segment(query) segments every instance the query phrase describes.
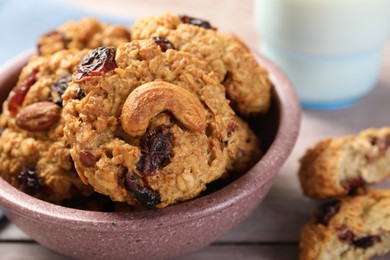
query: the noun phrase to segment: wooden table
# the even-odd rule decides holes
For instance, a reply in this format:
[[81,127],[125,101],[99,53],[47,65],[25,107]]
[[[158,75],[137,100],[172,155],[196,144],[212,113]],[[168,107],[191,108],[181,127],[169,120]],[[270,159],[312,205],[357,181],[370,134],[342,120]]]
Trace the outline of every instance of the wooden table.
[[[382,73],[375,89],[355,106],[346,109],[334,111],[303,111],[301,130],[296,146],[288,160],[281,170],[277,179],[269,194],[252,215],[237,227],[206,248],[182,257],[178,259],[297,259],[298,253],[298,241],[300,228],[311,216],[317,204],[302,195],[297,178],[298,161],[306,149],[322,139],[327,137],[358,133],[362,129],[370,127],[378,127],[390,124],[390,44],[388,44]],[[218,0],[171,0],[167,1],[155,0],[138,1],[134,0],[114,0],[108,1],[86,0],[67,0],[83,8],[124,18],[132,17],[134,18],[150,14],[160,14],[164,12],[170,12],[180,14],[188,14],[209,20],[223,32],[233,32],[237,34],[251,47],[256,48],[260,43],[260,38],[253,23],[253,4],[251,0],[230,1]],[[33,241],[24,233],[5,218],[0,221],[0,259],[68,259],[51,251]],[[380,186],[390,187],[390,180]]]

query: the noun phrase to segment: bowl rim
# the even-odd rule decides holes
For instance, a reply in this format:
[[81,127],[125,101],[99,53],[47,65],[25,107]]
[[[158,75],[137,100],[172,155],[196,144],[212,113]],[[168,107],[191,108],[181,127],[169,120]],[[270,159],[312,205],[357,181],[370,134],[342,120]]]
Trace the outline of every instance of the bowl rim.
[[[6,214],[7,210],[31,219],[69,226],[69,224],[78,229],[103,229],[108,226],[111,230],[148,230],[158,227],[179,225],[187,222],[206,217],[216,212],[232,206],[238,201],[257,191],[274,179],[280,169],[290,154],[297,140],[301,121],[301,108],[291,83],[279,67],[257,52],[252,51],[258,62],[268,70],[273,87],[276,94],[276,104],[279,110],[279,127],[274,140],[260,161],[241,177],[224,187],[210,194],[198,198],[160,209],[154,209],[138,212],[98,212],[69,208],[53,204],[33,197],[20,191],[1,178],[0,179],[0,204]],[[20,70],[34,52],[32,49],[17,56],[0,67],[0,85],[5,84],[12,73]],[[267,174],[269,167],[273,168],[274,173]],[[248,189],[238,191],[237,187],[244,187]],[[146,220],[149,225],[144,225]]]

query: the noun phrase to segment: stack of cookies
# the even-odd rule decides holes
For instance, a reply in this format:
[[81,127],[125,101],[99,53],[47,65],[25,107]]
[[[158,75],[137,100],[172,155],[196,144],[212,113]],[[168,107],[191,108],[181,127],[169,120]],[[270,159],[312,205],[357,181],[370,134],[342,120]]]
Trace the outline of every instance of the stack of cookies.
[[319,207],[311,221],[304,226],[301,232],[300,252],[300,259],[368,259],[372,257],[385,254],[390,251],[390,190],[380,189],[367,189],[367,185],[381,182],[390,176],[390,126],[376,129],[368,129],[355,136],[350,136],[330,139],[320,142],[313,148],[307,151],[301,160],[301,166],[299,172],[300,181],[304,194],[311,198],[318,199],[330,199]]
[[92,17],[68,23],[42,36],[38,42],[38,51],[23,69],[16,85],[3,105],[0,121],[0,175],[15,187],[37,198],[60,204],[71,199],[87,198],[98,192],[113,201],[137,206],[163,207],[198,196],[207,188],[207,184],[230,175],[237,175],[246,172],[261,156],[259,140],[242,117],[249,117],[266,113],[270,107],[271,97],[271,85],[266,70],[259,65],[243,42],[235,36],[222,34],[208,22],[187,16],[178,16],[168,14],[158,17],[145,17],[136,22],[132,28],[101,23]]

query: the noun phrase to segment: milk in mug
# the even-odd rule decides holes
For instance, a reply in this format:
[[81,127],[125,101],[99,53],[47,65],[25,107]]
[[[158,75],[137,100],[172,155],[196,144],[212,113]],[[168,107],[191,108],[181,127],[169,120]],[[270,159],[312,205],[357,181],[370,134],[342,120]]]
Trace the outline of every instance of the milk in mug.
[[292,82],[304,108],[323,109],[341,108],[353,104],[371,90],[377,79],[383,58],[384,49],[390,33],[390,0],[255,0],[255,17],[262,41],[262,52],[282,68]]

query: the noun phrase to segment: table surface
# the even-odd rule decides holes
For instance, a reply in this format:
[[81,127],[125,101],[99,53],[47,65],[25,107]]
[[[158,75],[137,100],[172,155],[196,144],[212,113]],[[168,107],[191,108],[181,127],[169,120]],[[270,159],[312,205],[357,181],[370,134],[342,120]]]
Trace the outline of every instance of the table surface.
[[[390,48],[388,43],[385,55],[386,56],[381,74],[375,89],[365,97],[357,104],[349,108],[335,111],[303,111],[302,116],[301,130],[295,147],[286,163],[282,168],[270,192],[263,202],[244,222],[209,246],[199,251],[184,256],[178,259],[297,259],[299,250],[298,245],[300,228],[309,219],[318,203],[304,197],[300,189],[297,176],[298,161],[308,147],[312,146],[319,140],[330,137],[357,133],[363,129],[370,127],[378,127],[390,124]],[[253,23],[253,2],[249,0],[232,1],[216,0],[212,1],[206,0],[171,0],[167,1],[155,0],[140,1],[134,0],[114,0],[108,1],[86,0],[66,0],[71,3],[87,9],[124,18],[129,17],[141,17],[145,15],[160,14],[167,12],[179,14],[188,14],[209,20],[223,32],[234,32],[239,36],[250,46],[256,49],[260,44],[260,38]],[[34,259],[69,259],[38,244],[5,218],[0,221],[0,255],[2,259]],[[390,181],[381,184],[382,187],[390,187]],[[377,259],[385,259],[385,256]]]

